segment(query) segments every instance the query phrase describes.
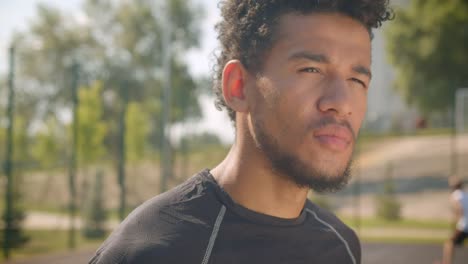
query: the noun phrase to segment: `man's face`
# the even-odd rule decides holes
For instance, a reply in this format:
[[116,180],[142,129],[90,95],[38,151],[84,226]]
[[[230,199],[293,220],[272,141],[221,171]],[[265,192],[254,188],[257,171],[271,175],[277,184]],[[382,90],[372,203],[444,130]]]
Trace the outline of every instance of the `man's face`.
[[248,120],[251,133],[257,145],[270,161],[273,169],[281,175],[285,175],[301,186],[307,186],[317,191],[337,190],[347,182],[351,158],[357,134],[366,112],[367,92],[370,80],[371,44],[369,33],[363,25],[349,17],[332,13],[317,13],[308,15],[289,14],[282,16],[278,25],[274,45],[264,60],[262,69],[256,80],[255,89],[248,89],[249,113]]

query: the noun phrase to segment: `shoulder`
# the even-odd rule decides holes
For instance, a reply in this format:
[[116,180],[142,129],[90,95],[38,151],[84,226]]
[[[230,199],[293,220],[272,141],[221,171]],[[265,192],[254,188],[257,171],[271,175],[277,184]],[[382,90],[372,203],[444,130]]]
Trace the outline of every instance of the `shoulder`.
[[306,205],[306,209],[318,223],[324,226],[334,232],[340,240],[342,240],[345,244],[353,253],[357,259],[361,260],[361,247],[359,239],[355,231],[348,226],[334,214],[327,210],[316,205],[309,200],[307,200]]
[[306,210],[319,222],[327,226],[333,227],[334,229],[344,231],[352,235],[355,235],[354,231],[350,228],[341,220],[333,213],[325,209],[320,207],[313,203],[309,200],[307,200],[306,205]]
[[209,234],[210,227],[219,209],[217,202],[208,191],[207,187],[199,175],[195,175],[184,183],[165,193],[157,196],[147,201],[134,210],[109,237],[97,251],[90,263],[96,264],[119,263],[148,263],[143,261],[158,258],[166,260],[170,253],[180,247],[189,246],[192,241],[186,238],[199,238]]

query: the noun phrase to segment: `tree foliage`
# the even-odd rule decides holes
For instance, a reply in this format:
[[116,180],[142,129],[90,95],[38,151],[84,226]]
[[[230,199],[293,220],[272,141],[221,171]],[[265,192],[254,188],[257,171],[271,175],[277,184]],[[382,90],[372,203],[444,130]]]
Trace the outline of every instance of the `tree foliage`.
[[[30,160],[31,155],[29,147],[30,147],[30,137],[28,133],[29,128],[27,123],[25,119],[21,116],[16,116],[13,125],[13,154],[12,159],[14,170],[15,176],[25,169],[28,161]],[[1,143],[4,143],[5,145],[2,145],[1,151],[5,152],[5,149],[7,137],[6,136],[6,130],[0,128],[0,137]],[[4,165],[3,160],[2,161],[1,165]],[[6,158],[4,156],[4,152],[2,157]],[[2,174],[3,172],[3,166],[2,168]]]
[[222,145],[222,143],[218,135],[208,132],[204,132],[196,134],[191,134],[184,136],[181,140],[181,144],[186,144],[188,148],[193,149],[199,151],[213,146],[218,147]]
[[[13,207],[11,218],[12,218],[12,227],[10,231],[10,239],[9,248],[20,248],[26,244],[31,238],[25,234],[22,225],[26,215],[24,211],[21,207],[17,205]],[[2,216],[3,224],[7,221],[5,212]],[[3,235],[0,239],[0,243],[4,245],[4,238]],[[15,193],[15,200],[18,200],[18,195],[19,194]]]
[[103,109],[101,99],[102,85],[100,82],[96,82],[89,87],[84,87],[80,88],[78,96],[79,100],[78,114],[79,118],[78,125],[78,162],[84,165],[88,165],[96,162],[106,154],[106,150],[103,142],[107,132],[107,126],[103,118]]
[[93,191],[91,197],[88,201],[87,209],[85,213],[85,222],[84,233],[85,237],[94,239],[97,238],[103,238],[106,234],[106,227],[105,227],[107,216],[107,212],[104,205],[105,198],[103,191],[104,184],[103,179],[104,176],[102,171],[98,170],[96,174]]
[[14,147],[13,154],[13,162],[16,170],[20,170],[26,166],[26,164],[30,157],[30,153],[29,148],[30,139],[28,133],[29,128],[27,123],[25,119],[21,116],[17,116],[14,121],[13,147]]
[[[14,122],[24,124],[23,128],[15,129],[15,162],[31,163],[32,159],[47,168],[60,158],[70,158],[63,152],[70,147],[62,142],[70,141],[70,132],[67,139],[56,136],[56,129],[71,126],[68,114],[72,112],[72,65],[79,65],[78,139],[77,152],[78,165],[88,167],[103,159],[118,155],[119,123],[123,102],[131,102],[127,118],[127,140],[129,161],[141,159],[148,147],[159,147],[162,132],[161,121],[164,73],[164,34],[167,28],[165,17],[171,20],[172,29],[170,34],[172,71],[172,115],[169,122],[176,123],[201,117],[201,113],[197,98],[199,92],[196,79],[189,73],[184,53],[199,45],[201,10],[190,1],[178,0],[164,0],[155,2],[151,0],[85,0],[79,16],[65,13],[58,9],[44,4],[38,5],[36,16],[23,32],[16,35],[14,41],[18,51],[16,67],[17,98],[15,110],[23,119]],[[85,201],[87,186],[85,175],[81,189],[81,202]],[[32,149],[21,147],[27,145],[31,136],[34,144]],[[128,87],[128,94],[124,96],[120,91],[123,86]],[[37,130],[37,124],[44,124],[44,129]],[[64,117],[51,121],[50,116]],[[0,127],[4,121],[0,116]]]
[[27,103],[23,108],[19,104],[18,111],[25,111],[25,107],[37,115],[29,118],[41,118],[47,116],[51,112],[61,111],[64,107],[68,107],[71,96],[70,82],[71,82],[70,68],[75,61],[87,66],[87,58],[96,56],[95,51],[92,47],[96,44],[87,25],[80,24],[61,13],[59,9],[42,4],[37,6],[37,15],[30,25],[28,31],[19,34],[16,38],[16,44],[18,51],[18,58],[17,67],[19,87],[25,91],[22,96]]
[[79,82],[85,86],[89,86],[96,80],[102,81],[103,117],[108,123],[108,130],[105,139],[106,147],[111,154],[117,153],[118,123],[122,99],[119,90],[124,85],[129,87],[128,101],[139,103],[142,110],[152,117],[148,119],[151,136],[151,146],[158,147],[162,131],[161,126],[162,84],[165,77],[163,72],[164,44],[165,21],[166,13],[172,24],[171,44],[172,78],[172,123],[181,122],[200,117],[201,113],[197,98],[198,93],[197,82],[190,74],[187,67],[184,54],[189,50],[199,45],[201,9],[189,1],[177,0],[154,1],[146,0],[125,1],[97,0],[85,0],[81,19],[68,15],[53,7],[45,5],[38,5],[37,15],[26,31],[17,36],[20,56],[18,77],[22,82],[21,86],[26,91],[22,111],[29,112],[28,121],[35,119],[45,119],[52,112],[58,114],[71,108],[71,65],[76,62],[80,65]]
[[126,131],[125,143],[126,155],[129,162],[133,163],[141,160],[144,156],[147,145],[148,136],[150,131],[149,122],[149,117],[147,113],[143,110],[140,104],[133,102],[128,104],[128,109],[126,115]]
[[55,117],[49,117],[43,125],[42,129],[36,133],[34,138],[34,142],[31,148],[31,153],[33,157],[39,164],[41,168],[49,169],[56,165],[61,163],[65,163],[64,156],[65,152],[63,147],[65,140],[61,131],[64,129],[60,125],[58,121]]
[[455,90],[468,85],[468,50],[467,46],[468,40],[468,2],[463,0],[413,0],[409,6],[396,9],[396,19],[389,26],[387,33],[388,53],[391,63],[396,67],[396,88],[401,92],[408,102],[427,114],[435,112],[445,111],[453,106]]
[[[12,197],[13,201],[11,214],[8,214],[6,210],[2,213],[2,221],[5,225],[9,219],[11,226],[10,233],[9,248],[19,248],[28,242],[29,238],[24,232],[22,225],[26,215],[22,203],[22,193],[23,179],[22,174],[26,166],[26,162],[29,156],[28,146],[29,144],[28,127],[23,117],[17,116],[13,124],[14,125],[13,132],[13,146],[14,148],[12,160],[13,164],[13,172]],[[6,136],[5,130],[0,136]],[[3,244],[3,236],[0,241]],[[0,165],[4,165],[3,161]]]
[[383,192],[376,197],[376,212],[377,216],[381,218],[386,220],[395,221],[401,219],[401,205],[397,198],[396,198],[394,182],[393,177],[393,165],[391,162],[387,167],[384,175],[383,188]]

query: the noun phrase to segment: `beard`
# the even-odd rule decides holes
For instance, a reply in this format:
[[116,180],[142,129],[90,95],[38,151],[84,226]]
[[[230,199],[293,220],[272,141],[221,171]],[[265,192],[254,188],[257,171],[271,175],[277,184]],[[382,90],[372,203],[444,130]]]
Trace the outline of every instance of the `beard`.
[[270,162],[272,166],[273,171],[277,174],[287,178],[301,188],[309,188],[319,193],[334,192],[340,190],[347,185],[351,176],[352,159],[348,160],[346,167],[340,171],[334,174],[315,168],[304,162],[297,156],[282,149],[276,140],[265,132],[263,124],[257,121],[258,122],[254,122],[255,133],[257,147],[262,151]]

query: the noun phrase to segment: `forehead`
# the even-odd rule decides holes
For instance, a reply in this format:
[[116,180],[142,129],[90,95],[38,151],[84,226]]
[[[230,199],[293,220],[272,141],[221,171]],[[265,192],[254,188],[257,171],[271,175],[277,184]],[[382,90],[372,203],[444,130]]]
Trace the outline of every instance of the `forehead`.
[[287,56],[297,52],[308,51],[325,55],[332,60],[338,60],[342,62],[344,60],[349,60],[355,63],[370,65],[371,55],[371,41],[369,33],[364,25],[350,17],[335,13],[315,13],[304,15],[294,14],[286,14],[281,17],[277,26],[273,47],[270,53],[281,53]]

